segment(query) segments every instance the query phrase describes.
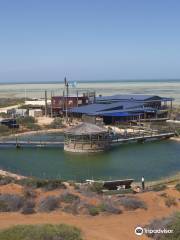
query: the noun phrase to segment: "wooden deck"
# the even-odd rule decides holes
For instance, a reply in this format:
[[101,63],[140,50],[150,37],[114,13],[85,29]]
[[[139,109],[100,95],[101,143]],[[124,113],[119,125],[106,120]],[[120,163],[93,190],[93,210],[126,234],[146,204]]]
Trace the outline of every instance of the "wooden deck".
[[[140,142],[144,143],[143,142],[159,140],[170,138],[176,135],[175,134],[174,132],[168,132],[166,133],[159,133],[143,134],[137,135],[139,134],[132,136],[133,135],[125,136],[120,136],[111,140],[110,145],[113,146],[122,144],[127,143]],[[14,140],[7,140],[3,139],[5,140],[0,140],[0,147],[14,147],[18,148],[25,147],[63,147],[64,145],[64,141],[32,141],[28,140],[26,141]]]

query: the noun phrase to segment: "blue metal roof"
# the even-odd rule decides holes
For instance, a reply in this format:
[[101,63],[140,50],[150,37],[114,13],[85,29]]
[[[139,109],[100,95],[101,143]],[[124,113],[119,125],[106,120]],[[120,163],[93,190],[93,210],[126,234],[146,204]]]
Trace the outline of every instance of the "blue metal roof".
[[102,116],[106,116],[115,117],[123,117],[134,116],[138,116],[144,114],[142,113],[137,113],[123,112],[114,112],[116,113],[111,112],[109,113],[105,113],[100,115]]
[[98,112],[107,111],[113,110],[113,108],[117,108],[119,107],[118,111],[128,109],[134,108],[141,107],[141,104],[127,101],[125,102],[118,102],[107,104],[102,104],[98,103],[87,105],[82,106],[73,108],[68,111],[76,113],[90,114]]
[[162,97],[155,95],[151,95],[135,94],[122,94],[118,95],[106,96],[96,97],[96,101],[98,102],[105,101],[125,101],[123,100],[128,101],[126,100],[131,101],[148,101],[153,100],[170,101],[175,99],[171,98]]

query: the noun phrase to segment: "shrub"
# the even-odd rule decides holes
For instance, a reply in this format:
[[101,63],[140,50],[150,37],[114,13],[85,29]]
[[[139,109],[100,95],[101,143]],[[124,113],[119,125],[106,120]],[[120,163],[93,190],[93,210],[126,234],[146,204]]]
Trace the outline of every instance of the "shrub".
[[14,179],[12,177],[6,176],[0,176],[0,185],[4,185],[14,182]]
[[174,206],[178,205],[177,204],[176,199],[175,198],[168,195],[168,196],[165,197],[165,205],[169,207]]
[[93,206],[89,206],[88,209],[89,213],[91,216],[95,216],[99,214],[100,212],[100,211],[99,207]]
[[1,125],[0,125],[0,135],[8,135],[10,131],[11,130],[7,127],[9,126]]
[[[173,220],[170,218],[163,218],[161,219],[156,219],[151,222],[147,227],[146,225],[146,228],[154,230],[155,229],[163,229],[167,227],[167,225]],[[156,240],[160,240],[162,236],[162,234],[154,233],[147,233],[147,236],[152,238]]]
[[25,198],[35,198],[37,194],[35,193],[37,192],[33,191],[35,190],[30,187],[25,187],[23,191],[23,194]]
[[28,123],[25,125],[27,129],[28,128],[30,130],[36,131],[41,130],[41,128],[38,124],[32,123]]
[[66,189],[66,187],[64,183],[60,180],[56,179],[50,179],[50,180],[34,178],[25,178],[27,179],[23,179],[16,181],[16,182],[21,185],[30,187],[35,188],[43,188],[43,189],[48,191],[53,190],[58,188],[65,189]]
[[2,194],[1,196],[0,194],[0,211],[3,212],[12,212],[19,211],[22,207],[24,203],[24,200],[21,196],[17,195],[6,194]]
[[60,200],[66,203],[74,203],[72,202],[76,201],[80,200],[79,196],[69,193],[64,193],[66,194],[63,194],[60,196]]
[[106,202],[105,202],[99,205],[100,210],[108,213],[115,214],[121,214],[122,212],[122,210],[114,206],[113,205],[110,201]]
[[175,189],[178,191],[180,191],[180,183],[178,183],[177,185],[176,183]]
[[156,185],[152,187],[152,190],[157,192],[158,191],[162,191],[168,188],[167,187],[167,186],[163,184],[159,185]]
[[71,204],[66,205],[63,209],[63,211],[66,211],[64,212],[70,213],[74,215],[76,215],[80,212],[78,212],[78,208],[80,201],[76,201]]
[[147,209],[147,207],[145,203],[145,202],[142,201],[133,197],[122,197],[120,200],[120,202],[123,206],[125,209],[130,210],[134,210],[139,208],[143,209]]
[[43,224],[45,225],[21,225],[9,228],[10,229],[2,230],[0,232],[0,239],[7,240],[35,240],[82,240],[81,235],[81,233],[79,229],[75,227],[63,224],[57,225]]
[[153,233],[148,233],[147,236],[155,240],[178,240],[180,235],[180,213],[179,213],[172,215],[168,217],[160,219],[156,219],[151,222],[148,226],[145,226],[146,228],[154,230],[155,229],[169,229],[173,230],[173,233],[169,234]]
[[104,190],[103,185],[105,185],[101,182],[95,182],[91,184],[90,184],[89,188],[90,190],[99,194],[102,193],[103,188]]
[[62,118],[56,117],[53,121],[49,126],[52,128],[58,129],[56,128],[62,128],[64,126],[62,120],[63,122]]
[[35,213],[34,206],[35,208],[35,202],[33,200],[29,200],[27,201],[26,201],[21,212],[21,213],[26,214],[31,214]]
[[17,123],[22,125],[26,125],[30,123],[35,123],[36,122],[34,117],[30,116],[24,116],[26,117],[21,117],[17,118]]
[[64,183],[60,180],[56,179],[52,179],[50,180],[46,180],[44,183],[44,184],[43,188],[48,191],[56,189],[66,189],[66,187]]
[[47,196],[49,197],[42,198],[39,203],[38,208],[39,211],[43,212],[47,212],[52,211],[58,208],[59,206],[59,198],[54,196]]

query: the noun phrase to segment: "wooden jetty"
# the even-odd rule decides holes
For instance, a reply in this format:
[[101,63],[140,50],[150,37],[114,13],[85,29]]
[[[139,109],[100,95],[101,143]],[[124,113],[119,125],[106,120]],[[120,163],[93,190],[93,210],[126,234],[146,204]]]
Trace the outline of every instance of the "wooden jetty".
[[64,142],[62,141],[58,142],[50,141],[0,141],[0,146],[3,147],[14,147],[18,148],[25,147],[62,147],[64,146]]
[[[144,143],[144,142],[160,140],[167,139],[172,137],[176,135],[175,134],[174,132],[165,132],[161,133],[155,132],[150,132],[152,133],[147,133],[131,135],[126,135],[128,136],[123,135],[115,137],[114,137],[109,141],[109,145],[112,146],[120,145],[121,144],[137,142]],[[17,140],[19,139],[13,140],[8,140],[2,139],[4,140],[0,140],[0,147],[14,147],[18,148],[25,147],[64,147],[64,141],[39,141],[29,140],[29,139],[25,141],[26,140]]]

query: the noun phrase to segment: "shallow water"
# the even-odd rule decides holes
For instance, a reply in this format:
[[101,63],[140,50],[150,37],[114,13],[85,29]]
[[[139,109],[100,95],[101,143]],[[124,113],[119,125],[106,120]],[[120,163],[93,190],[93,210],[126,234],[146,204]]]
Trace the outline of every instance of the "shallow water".
[[[116,81],[108,80],[110,81],[96,81],[78,82],[75,89],[70,87],[69,92],[73,92],[78,90],[83,92],[88,89],[90,91],[96,91],[97,95],[102,94],[102,95],[125,94],[149,94],[158,95],[166,97],[171,97],[175,98],[177,104],[180,104],[180,80],[138,80],[130,81],[126,80]],[[60,83],[40,83],[34,84],[36,83],[22,84],[0,84],[0,97],[28,97],[44,97],[44,91],[47,90],[49,98],[52,90],[54,95],[62,95],[64,85],[61,81]]]
[[[41,177],[44,178],[58,178],[80,180],[84,180],[89,178],[100,179],[134,178],[139,181],[143,174],[147,180],[152,180],[173,174],[180,170],[180,142],[168,140],[158,142],[150,142],[142,144],[133,144],[121,145],[103,153],[87,154],[75,154],[64,152],[63,148],[26,148],[22,149],[8,148],[0,148],[0,168],[24,175]],[[62,139],[62,136],[57,136],[53,133],[48,135],[38,136],[34,136],[33,139],[41,139],[45,140],[50,139],[54,141]]]

